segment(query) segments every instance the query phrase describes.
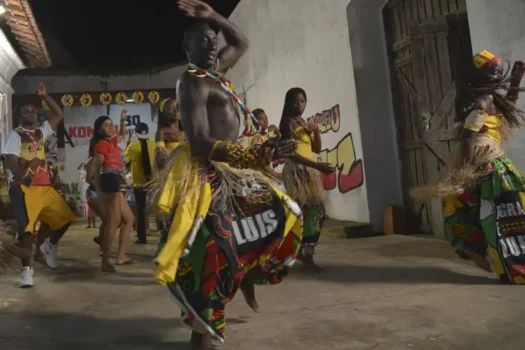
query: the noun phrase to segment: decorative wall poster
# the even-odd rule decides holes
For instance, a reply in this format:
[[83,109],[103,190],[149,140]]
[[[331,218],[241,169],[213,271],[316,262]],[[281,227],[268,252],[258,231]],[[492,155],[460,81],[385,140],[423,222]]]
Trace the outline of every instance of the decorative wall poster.
[[126,104],[127,99],[127,95],[123,92],[118,92],[115,98],[115,100],[119,105],[123,105]]
[[64,94],[61,99],[61,102],[64,107],[69,108],[73,105],[74,101],[74,99],[72,95],[68,94]]
[[92,103],[92,98],[90,94],[89,94],[86,93],[82,95],[80,99],[80,102],[83,107],[89,107]]
[[135,91],[132,96],[132,100],[133,99],[135,103],[140,104],[143,102],[144,98],[144,94],[140,91]]
[[150,102],[150,103],[154,104],[154,105],[158,103],[160,99],[160,94],[156,91],[150,91],[148,95],[148,99]]
[[105,92],[100,95],[100,101],[104,106],[108,106],[112,101],[112,97],[110,93],[106,92]]

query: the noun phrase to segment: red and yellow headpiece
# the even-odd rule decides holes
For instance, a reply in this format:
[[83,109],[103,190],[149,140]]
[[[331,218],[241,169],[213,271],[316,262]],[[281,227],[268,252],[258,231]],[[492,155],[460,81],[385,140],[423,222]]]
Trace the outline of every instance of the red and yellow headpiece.
[[493,54],[486,50],[484,50],[474,56],[473,58],[473,62],[476,69],[482,69],[488,66],[492,66],[503,61],[499,57]]

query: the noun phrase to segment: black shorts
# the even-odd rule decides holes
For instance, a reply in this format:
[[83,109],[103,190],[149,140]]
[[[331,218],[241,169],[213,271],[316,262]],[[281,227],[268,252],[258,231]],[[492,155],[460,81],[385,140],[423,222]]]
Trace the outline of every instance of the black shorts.
[[100,186],[103,193],[115,193],[120,192],[121,186],[121,179],[119,174],[113,173],[104,173],[100,175]]

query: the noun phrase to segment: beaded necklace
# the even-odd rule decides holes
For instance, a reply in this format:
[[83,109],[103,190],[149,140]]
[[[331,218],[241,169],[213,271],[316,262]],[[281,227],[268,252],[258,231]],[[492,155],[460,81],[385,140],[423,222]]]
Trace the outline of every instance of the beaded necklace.
[[216,72],[211,73],[207,71],[192,64],[190,64],[188,68],[187,72],[193,74],[197,77],[202,78],[206,77],[212,80],[222,87],[232,98],[239,106],[244,116],[244,130],[242,134],[244,136],[250,136],[254,135],[257,131],[259,127],[259,123],[258,121],[250,110],[243,102],[239,96],[235,92],[232,83],[225,78],[223,74]]

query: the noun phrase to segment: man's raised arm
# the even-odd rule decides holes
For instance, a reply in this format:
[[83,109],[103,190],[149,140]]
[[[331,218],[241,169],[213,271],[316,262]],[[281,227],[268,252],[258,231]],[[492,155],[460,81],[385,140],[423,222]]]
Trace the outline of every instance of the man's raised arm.
[[247,50],[249,45],[249,41],[233,23],[214,11],[210,5],[198,0],[178,0],[179,8],[185,12],[188,16],[207,21],[213,26],[222,31],[227,45],[221,49],[218,55],[219,66],[217,70],[222,73],[226,73],[229,69],[235,65],[240,58]]
[[53,131],[56,131],[59,124],[64,120],[64,116],[62,108],[54,101],[52,97],[48,95],[46,87],[44,83],[40,83],[40,84],[37,90],[37,93],[41,100],[45,101],[49,107],[51,111],[51,116],[47,119]]

